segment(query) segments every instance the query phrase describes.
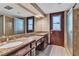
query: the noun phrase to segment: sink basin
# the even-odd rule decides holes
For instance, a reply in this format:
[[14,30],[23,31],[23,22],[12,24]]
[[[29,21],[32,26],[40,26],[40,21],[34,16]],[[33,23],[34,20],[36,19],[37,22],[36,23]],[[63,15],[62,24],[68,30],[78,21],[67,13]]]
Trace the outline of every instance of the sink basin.
[[11,42],[1,45],[0,48],[11,48],[19,45],[23,43],[24,42],[18,41],[13,41],[15,42]]

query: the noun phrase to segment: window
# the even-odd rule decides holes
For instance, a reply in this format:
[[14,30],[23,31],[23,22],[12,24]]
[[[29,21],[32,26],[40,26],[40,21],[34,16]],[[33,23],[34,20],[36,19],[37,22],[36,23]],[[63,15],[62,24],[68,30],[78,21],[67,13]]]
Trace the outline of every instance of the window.
[[34,17],[28,17],[27,20],[27,32],[33,32],[34,30]]
[[15,30],[16,34],[20,34],[24,33],[24,20],[19,18],[15,18]]
[[61,29],[61,16],[59,15],[57,16],[53,16],[52,19],[53,20],[52,23],[52,27],[53,31],[60,31]]

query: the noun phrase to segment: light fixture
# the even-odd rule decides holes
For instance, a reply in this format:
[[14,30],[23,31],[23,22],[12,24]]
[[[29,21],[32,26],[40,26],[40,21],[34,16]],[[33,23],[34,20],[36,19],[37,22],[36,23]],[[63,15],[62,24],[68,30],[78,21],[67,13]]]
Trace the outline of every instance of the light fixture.
[[10,10],[14,8],[12,7],[7,5],[7,6],[4,7],[5,9]]

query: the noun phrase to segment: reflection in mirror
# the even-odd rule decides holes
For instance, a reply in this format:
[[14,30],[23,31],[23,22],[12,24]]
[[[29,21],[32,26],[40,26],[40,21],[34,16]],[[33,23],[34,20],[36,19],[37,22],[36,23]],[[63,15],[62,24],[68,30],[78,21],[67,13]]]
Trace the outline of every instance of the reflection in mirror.
[[3,16],[0,16],[0,37],[3,36]]
[[5,15],[1,16],[0,17],[0,37],[5,37],[18,34],[23,34],[24,32],[24,20],[19,18],[15,18],[15,20],[13,17],[3,16]]
[[14,25],[13,21],[14,23],[14,19],[7,16],[5,16],[5,35],[7,36],[15,34],[14,33],[14,26],[12,25]]
[[15,18],[14,24],[14,28],[15,34],[20,34],[24,33],[24,20],[19,18]]

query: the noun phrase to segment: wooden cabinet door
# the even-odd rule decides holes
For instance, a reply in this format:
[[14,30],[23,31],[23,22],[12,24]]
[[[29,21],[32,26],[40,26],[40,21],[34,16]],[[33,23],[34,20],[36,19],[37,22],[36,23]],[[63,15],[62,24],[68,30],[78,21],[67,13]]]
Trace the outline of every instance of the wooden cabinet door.
[[27,45],[27,46],[17,51],[12,55],[15,56],[24,56],[29,50],[30,52],[31,47],[30,49],[30,45]]
[[31,51],[31,56],[35,56],[36,54],[36,48],[33,48]]

